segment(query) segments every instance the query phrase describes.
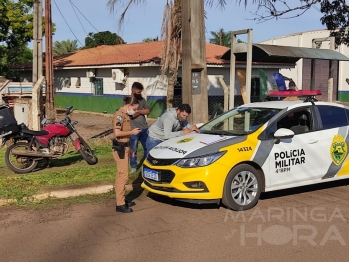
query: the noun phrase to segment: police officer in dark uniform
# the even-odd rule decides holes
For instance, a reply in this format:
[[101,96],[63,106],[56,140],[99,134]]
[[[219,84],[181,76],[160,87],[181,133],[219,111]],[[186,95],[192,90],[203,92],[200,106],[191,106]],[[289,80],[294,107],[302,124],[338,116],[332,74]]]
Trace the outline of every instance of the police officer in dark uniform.
[[124,99],[124,105],[118,110],[114,113],[112,123],[114,132],[113,147],[112,145],[113,152],[113,156],[117,166],[117,170],[115,183],[116,199],[116,212],[128,213],[133,211],[130,207],[136,204],[133,202],[127,202],[125,199],[125,186],[128,180],[129,154],[129,141],[131,135],[137,135],[141,130],[138,128],[131,129],[130,118],[138,108],[139,104],[138,100],[135,98],[127,95]]

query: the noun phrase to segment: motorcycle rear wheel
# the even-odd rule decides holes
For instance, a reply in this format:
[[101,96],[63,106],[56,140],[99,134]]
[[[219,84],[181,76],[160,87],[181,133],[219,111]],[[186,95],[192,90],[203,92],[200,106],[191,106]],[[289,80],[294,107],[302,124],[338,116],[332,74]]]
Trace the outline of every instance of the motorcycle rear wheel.
[[94,165],[98,163],[98,159],[94,154],[92,150],[86,142],[82,139],[80,139],[80,150],[78,150],[78,151],[84,159],[89,165]]
[[18,174],[22,174],[29,173],[35,169],[37,167],[38,163],[34,158],[25,156],[20,156],[12,154],[12,150],[29,150],[29,143],[23,142],[18,142],[14,144],[13,144],[7,148],[5,155],[5,162],[8,168],[12,171]]

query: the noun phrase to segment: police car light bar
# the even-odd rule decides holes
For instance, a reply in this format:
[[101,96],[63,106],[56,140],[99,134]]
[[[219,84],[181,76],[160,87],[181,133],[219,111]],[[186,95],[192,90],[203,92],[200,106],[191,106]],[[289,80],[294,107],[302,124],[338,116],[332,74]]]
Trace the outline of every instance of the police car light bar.
[[269,97],[288,97],[293,96],[302,97],[306,97],[313,96],[322,95],[322,94],[320,90],[303,90],[293,91],[289,91],[285,90],[287,91],[269,91],[268,94]]

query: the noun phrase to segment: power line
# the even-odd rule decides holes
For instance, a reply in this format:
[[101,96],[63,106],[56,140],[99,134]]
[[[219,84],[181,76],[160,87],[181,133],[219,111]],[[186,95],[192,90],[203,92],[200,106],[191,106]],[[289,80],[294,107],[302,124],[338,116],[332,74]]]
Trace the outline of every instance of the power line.
[[[79,42],[82,47],[84,46],[81,42],[77,37],[69,25],[63,14],[59,8],[55,0],[53,0],[57,8],[61,15],[71,32],[75,37],[75,39]],[[70,2],[80,13],[91,25],[99,34],[101,32],[95,27],[92,24],[72,2],[73,1],[69,0]],[[123,52],[116,46],[118,45],[110,45],[126,57],[131,60],[133,60],[133,59]],[[86,48],[84,49],[93,54],[98,54],[89,50],[89,48]],[[99,51],[99,54],[101,54],[101,51]],[[86,31],[85,32],[86,34]]]
[[[63,14],[57,4],[55,0],[52,1],[55,3],[55,4],[58,10],[66,24],[71,32],[74,36],[76,40],[80,43],[81,46],[84,46],[81,42],[77,37],[71,28],[69,24],[65,18]],[[93,54],[98,54],[90,51],[90,50],[86,49],[88,51]],[[99,53],[100,55],[100,52]]]
[[76,7],[74,3],[70,0],[69,0],[70,2],[79,12],[86,20],[98,33],[100,31],[89,21],[79,9],[79,8]]
[[88,34],[81,22],[75,10],[74,6],[75,6],[72,2],[71,0],[69,0],[69,1],[76,16],[79,22],[86,34],[87,36]]
[[[100,33],[100,31],[95,27],[93,25],[86,17],[79,9],[72,1],[73,0],[69,0],[72,6],[74,6],[79,12],[86,20],[97,32],[98,33]],[[116,44],[114,45],[110,45],[112,46],[126,57],[131,60],[132,60],[129,56],[124,53],[119,49],[115,46],[117,46]],[[85,30],[86,35],[88,35],[88,34]]]

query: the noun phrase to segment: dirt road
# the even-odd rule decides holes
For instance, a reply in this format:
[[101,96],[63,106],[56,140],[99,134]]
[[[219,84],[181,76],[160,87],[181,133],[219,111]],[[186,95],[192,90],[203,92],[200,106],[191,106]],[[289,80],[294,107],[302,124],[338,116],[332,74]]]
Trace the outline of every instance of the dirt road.
[[186,204],[148,194],[135,200],[137,204],[134,208],[135,212],[128,214],[115,213],[112,199],[100,204],[77,204],[67,209],[55,209],[35,211],[25,211],[7,207],[0,209],[0,247],[1,261],[25,261],[29,262],[48,261],[208,261],[348,261],[349,251],[349,193],[348,180],[337,183],[307,187],[302,190],[290,190],[266,194],[254,209],[244,212],[234,212],[221,207]]
[[[90,113],[84,113],[81,111],[74,111],[71,116],[72,121],[78,121],[76,127],[81,136],[88,139],[91,138],[98,138],[106,136],[110,136],[111,138],[111,133],[112,115],[108,114]],[[147,118],[148,127],[149,126],[154,123],[157,119]],[[58,115],[57,113],[57,119],[60,120],[64,118],[64,115],[60,110]]]

